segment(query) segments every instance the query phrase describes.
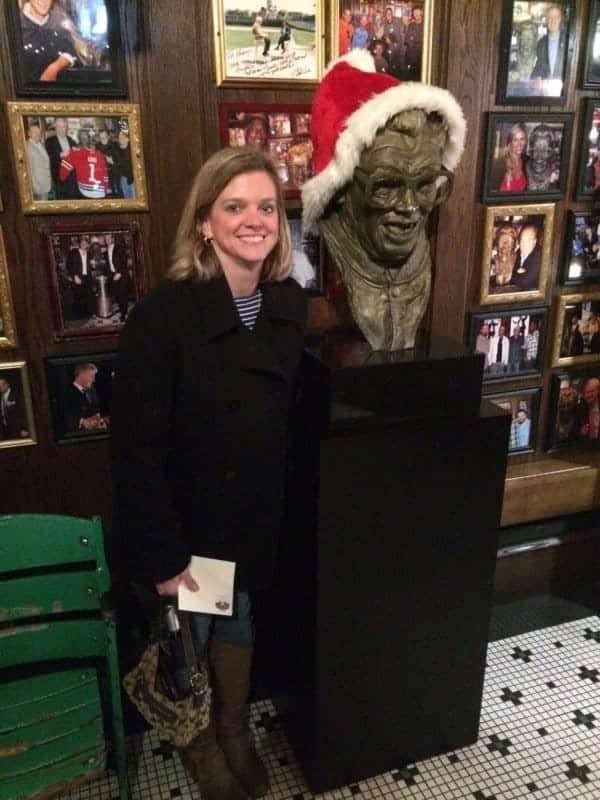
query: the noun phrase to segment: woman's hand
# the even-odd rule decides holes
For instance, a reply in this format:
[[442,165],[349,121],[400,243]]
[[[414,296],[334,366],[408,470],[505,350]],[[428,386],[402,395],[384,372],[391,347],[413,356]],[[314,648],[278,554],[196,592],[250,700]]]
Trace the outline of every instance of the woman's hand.
[[188,566],[184,571],[172,578],[166,581],[155,583],[155,587],[159,595],[164,596],[177,596],[179,586],[182,582],[190,591],[197,591],[199,587],[191,574]]

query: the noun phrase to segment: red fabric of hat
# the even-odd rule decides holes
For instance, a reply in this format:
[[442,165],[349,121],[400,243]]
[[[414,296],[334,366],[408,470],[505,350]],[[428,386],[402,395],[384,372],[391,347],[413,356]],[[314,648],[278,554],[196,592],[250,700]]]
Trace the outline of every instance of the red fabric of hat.
[[452,171],[458,165],[463,151],[466,134],[466,123],[459,105],[451,93],[442,88],[416,82],[401,82],[388,74],[376,72],[373,57],[368,51],[356,49],[336,60],[326,73],[315,94],[312,108],[311,133],[314,149],[313,154],[314,176],[302,188],[304,229],[313,228],[335,194],[351,180],[363,150],[372,144],[378,131],[382,129],[390,118],[401,111],[413,108],[439,113],[445,121],[448,129],[448,140],[442,158],[444,166]]

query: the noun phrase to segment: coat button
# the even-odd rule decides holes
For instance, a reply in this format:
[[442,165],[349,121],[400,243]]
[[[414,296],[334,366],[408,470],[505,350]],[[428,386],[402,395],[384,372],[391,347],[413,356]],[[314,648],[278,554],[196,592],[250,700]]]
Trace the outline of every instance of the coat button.
[[227,470],[225,474],[225,478],[228,482],[232,480],[236,477],[237,473],[233,470]]

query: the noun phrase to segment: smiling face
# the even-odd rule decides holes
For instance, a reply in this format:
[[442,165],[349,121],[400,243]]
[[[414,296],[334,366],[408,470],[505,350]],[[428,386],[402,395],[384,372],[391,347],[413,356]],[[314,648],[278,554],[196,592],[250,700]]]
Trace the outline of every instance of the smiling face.
[[[374,144],[363,152],[359,164],[362,174],[371,180],[372,186],[369,197],[364,181],[353,180],[348,191],[350,204],[342,213],[350,212],[353,218],[347,221],[356,228],[362,245],[372,258],[393,266],[400,266],[413,251],[430,212],[446,195],[436,189],[435,179],[427,180],[441,170],[443,149],[447,135],[444,130],[430,128],[427,122],[421,129],[408,132],[386,128],[376,136]],[[400,113],[410,122],[412,114],[419,113],[411,110]]]
[[53,0],[30,0],[30,8],[33,13],[34,17],[40,20],[46,17],[50,10],[52,5]]
[[561,9],[556,6],[550,8],[547,14],[546,22],[548,31],[551,35],[555,35],[559,32],[562,20],[562,14]]
[[207,217],[201,224],[201,231],[204,236],[211,238],[214,250],[226,275],[231,271],[260,269],[264,261],[277,243],[279,234],[279,217],[276,188],[270,175],[265,172],[247,172],[239,175],[233,179],[217,197]]
[[519,128],[514,128],[512,134],[510,144],[510,151],[512,155],[522,155],[525,149],[526,143],[526,136],[523,130]]
[[67,135],[67,121],[63,118],[57,118],[54,125],[56,134],[57,136],[64,137]]
[[501,255],[506,256],[512,255],[516,249],[516,243],[514,237],[510,233],[506,232],[501,232],[498,237],[498,250]]
[[250,121],[246,130],[246,144],[253,149],[262,150],[266,146],[267,136],[266,124],[261,118],[255,118]]

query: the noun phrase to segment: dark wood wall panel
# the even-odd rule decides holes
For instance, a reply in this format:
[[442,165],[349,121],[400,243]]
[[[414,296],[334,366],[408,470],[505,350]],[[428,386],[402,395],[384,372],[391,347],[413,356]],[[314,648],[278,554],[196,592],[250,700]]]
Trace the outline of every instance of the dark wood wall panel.
[[[142,232],[148,285],[153,285],[165,273],[176,225],[194,174],[205,158],[219,146],[218,103],[251,99],[263,102],[311,102],[311,90],[223,88],[215,85],[211,0],[122,0],[121,24],[127,60],[129,101],[139,103],[148,182],[149,212],[111,216],[114,221],[138,221]],[[57,446],[53,444],[43,359],[49,356],[113,350],[118,345],[117,337],[60,343],[54,342],[48,283],[38,241],[39,227],[66,217],[24,216],[19,210],[4,103],[14,98],[4,13],[0,13],[0,140],[0,185],[5,208],[0,218],[5,239],[14,299],[19,346],[15,351],[0,351],[0,361],[26,359],[29,367],[39,445],[32,447],[0,450],[0,511],[59,511],[77,514],[101,513],[107,523],[110,518],[112,497],[106,441]],[[487,110],[509,110],[495,105],[501,7],[499,0],[435,0],[433,63],[434,82],[447,87],[455,94],[467,118],[468,132],[465,156],[456,176],[454,193],[432,224],[435,279],[428,317],[432,332],[463,340],[467,315],[476,308],[485,208],[479,200]],[[578,91],[581,40],[586,30],[587,2],[577,0],[568,100],[565,110],[576,112],[568,196],[557,207],[552,273],[554,279],[562,256],[565,210],[580,206],[572,201],[582,97],[591,93]],[[311,300],[310,325],[316,331],[350,323],[344,301]],[[90,216],[70,216],[69,222],[87,222]],[[544,424],[547,402],[547,373],[542,413]],[[548,292],[548,301],[561,290],[555,286]]]

